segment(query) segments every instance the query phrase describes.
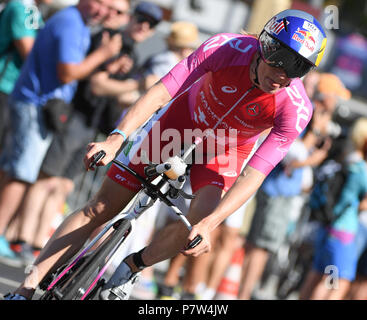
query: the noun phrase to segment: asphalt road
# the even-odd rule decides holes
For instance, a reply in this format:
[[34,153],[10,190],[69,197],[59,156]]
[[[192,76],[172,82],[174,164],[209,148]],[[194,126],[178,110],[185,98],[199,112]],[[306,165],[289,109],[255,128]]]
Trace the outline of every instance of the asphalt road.
[[[21,283],[24,279],[26,274],[27,268],[23,266],[19,267],[10,266],[0,262],[0,300],[2,300],[4,295],[10,292],[13,292]],[[35,296],[36,299],[40,296],[41,292],[37,290]]]
[[[27,271],[27,267],[21,266],[16,267],[7,265],[0,261],[0,300],[2,300],[4,295],[15,290],[21,283],[24,279]],[[276,277],[272,276],[268,282],[265,288],[261,290],[257,290],[257,299],[264,300],[276,300],[275,292],[275,288],[277,283]],[[157,283],[162,283],[166,270],[168,266],[168,261],[164,261],[156,266],[154,270],[154,276]],[[153,298],[145,295],[140,297],[139,299],[135,296],[134,291],[130,299],[135,300],[146,299],[150,300]],[[298,300],[298,294],[299,293],[295,292],[286,299],[293,300]],[[41,290],[37,290],[33,299],[37,301],[43,292]]]
[[1,300],[6,293],[14,291],[22,281],[24,279],[25,273],[24,274],[25,268],[23,267],[12,267],[8,266],[3,263],[0,262],[0,298]]
[[[15,289],[21,284],[25,277],[27,272],[27,267],[21,266],[10,266],[0,261],[0,300],[3,300],[4,295],[10,292],[14,292]],[[162,282],[163,275],[162,271],[157,270],[155,273],[155,279]],[[33,299],[36,300],[41,296],[43,292],[41,290],[37,290]],[[132,299],[137,300],[133,296]]]

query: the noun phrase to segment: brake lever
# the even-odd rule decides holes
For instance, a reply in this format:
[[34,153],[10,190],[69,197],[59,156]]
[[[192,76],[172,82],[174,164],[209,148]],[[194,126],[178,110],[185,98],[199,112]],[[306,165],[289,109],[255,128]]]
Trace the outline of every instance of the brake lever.
[[98,163],[99,162],[105,157],[106,153],[104,150],[102,150],[100,151],[94,155],[93,156],[93,160],[90,164],[89,167],[90,169],[95,168],[95,167]]
[[201,235],[197,235],[186,247],[186,250],[192,249],[196,247],[202,240],[203,239]]
[[182,190],[178,190],[178,192],[182,197],[186,199],[191,200],[195,199],[195,195],[189,194],[185,192]]

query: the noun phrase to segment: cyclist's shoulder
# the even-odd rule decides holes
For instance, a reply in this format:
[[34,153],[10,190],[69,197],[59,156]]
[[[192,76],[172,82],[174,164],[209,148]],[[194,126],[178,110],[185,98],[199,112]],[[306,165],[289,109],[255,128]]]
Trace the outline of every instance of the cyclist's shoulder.
[[280,90],[275,95],[274,104],[275,102],[275,116],[276,120],[274,125],[282,130],[286,130],[291,135],[293,134],[298,135],[306,127],[312,116],[313,111],[313,107],[301,80],[297,78],[292,81],[289,86]]
[[202,46],[203,51],[206,51],[210,49],[216,49],[220,48],[233,53],[251,53],[253,51],[258,49],[258,39],[254,36],[249,35],[245,34],[229,33],[219,33],[212,36],[205,40]]
[[246,32],[236,33],[224,32],[220,32],[209,37],[208,39],[219,38],[219,37],[225,39],[230,40],[237,39],[254,43],[258,43],[258,39],[256,35],[252,34],[244,33]]
[[257,39],[253,37],[240,34],[230,33],[219,33],[207,39],[202,45],[197,54],[202,57],[207,57],[211,56],[213,61],[215,61],[215,68],[220,68],[220,69],[233,66],[243,66],[248,65],[253,55],[258,48]]
[[286,104],[290,104],[298,106],[304,106],[308,108],[312,108],[312,104],[308,96],[303,83],[301,79],[295,77],[288,86],[278,91],[275,95],[275,105],[281,106]]

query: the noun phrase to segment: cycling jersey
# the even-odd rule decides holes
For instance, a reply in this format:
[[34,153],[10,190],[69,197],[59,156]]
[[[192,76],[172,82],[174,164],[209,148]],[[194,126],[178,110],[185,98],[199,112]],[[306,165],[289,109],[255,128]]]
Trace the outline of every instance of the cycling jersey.
[[233,109],[219,126],[219,128],[230,129],[237,129],[239,144],[253,143],[263,130],[272,127],[270,134],[249,162],[251,166],[267,175],[285,155],[294,139],[300,134],[307,125],[312,115],[312,105],[307,95],[300,79],[294,79],[288,87],[280,90],[274,94],[268,94],[257,88],[252,89],[253,85],[250,79],[250,64],[253,56],[258,49],[258,42],[256,38],[249,36],[234,34],[222,33],[210,38],[199,47],[196,51],[173,68],[162,80],[171,95],[174,96],[187,89],[189,96],[189,107],[194,124],[203,130],[212,127],[229,109]]
[[[227,192],[240,173],[243,164],[249,155],[256,141],[264,130],[272,128],[267,137],[248,162],[249,165],[267,175],[286,154],[291,144],[307,125],[312,115],[312,105],[307,96],[301,80],[295,78],[288,87],[281,89],[274,94],[265,93],[253,85],[250,79],[250,66],[252,59],[258,48],[257,39],[251,36],[223,33],[210,38],[199,47],[195,52],[175,66],[162,80],[173,99],[167,106],[159,111],[132,142],[127,145],[117,157],[123,163],[128,164],[140,173],[143,173],[143,166],[139,160],[142,149],[146,150],[150,159],[155,162],[164,161],[163,157],[153,159],[152,154],[159,150],[163,153],[169,139],[162,139],[162,134],[166,129],[175,128],[183,138],[186,129],[197,130],[203,132],[207,129],[216,129],[210,138],[226,145],[222,154],[217,154],[209,161],[193,165],[191,169],[191,183],[194,192],[205,185],[215,185]],[[113,165],[108,174],[109,177],[128,188],[137,191],[141,185],[119,167]],[[158,136],[160,141],[155,141],[153,131],[157,126],[155,121],[159,121]],[[231,165],[221,171],[221,166],[227,157]],[[236,130],[236,139],[232,139],[231,129]],[[219,135],[219,129],[227,139]],[[182,143],[192,142],[182,139]]]

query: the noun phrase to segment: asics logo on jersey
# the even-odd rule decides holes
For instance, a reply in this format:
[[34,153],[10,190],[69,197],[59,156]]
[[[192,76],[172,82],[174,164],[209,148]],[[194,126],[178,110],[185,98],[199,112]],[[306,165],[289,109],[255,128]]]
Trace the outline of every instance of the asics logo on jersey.
[[237,172],[235,171],[227,171],[229,172],[225,172],[221,174],[222,176],[231,177],[237,177]]
[[259,114],[261,110],[260,105],[256,103],[251,103],[253,104],[249,104],[246,108],[246,109],[248,115],[254,117],[252,116],[257,116]]
[[234,86],[224,86],[220,89],[224,92],[227,93],[233,93],[237,92],[238,89]]
[[209,85],[210,93],[212,97],[218,104],[219,105],[220,105],[224,107],[226,106],[219,100],[215,94],[213,89],[210,83]]

